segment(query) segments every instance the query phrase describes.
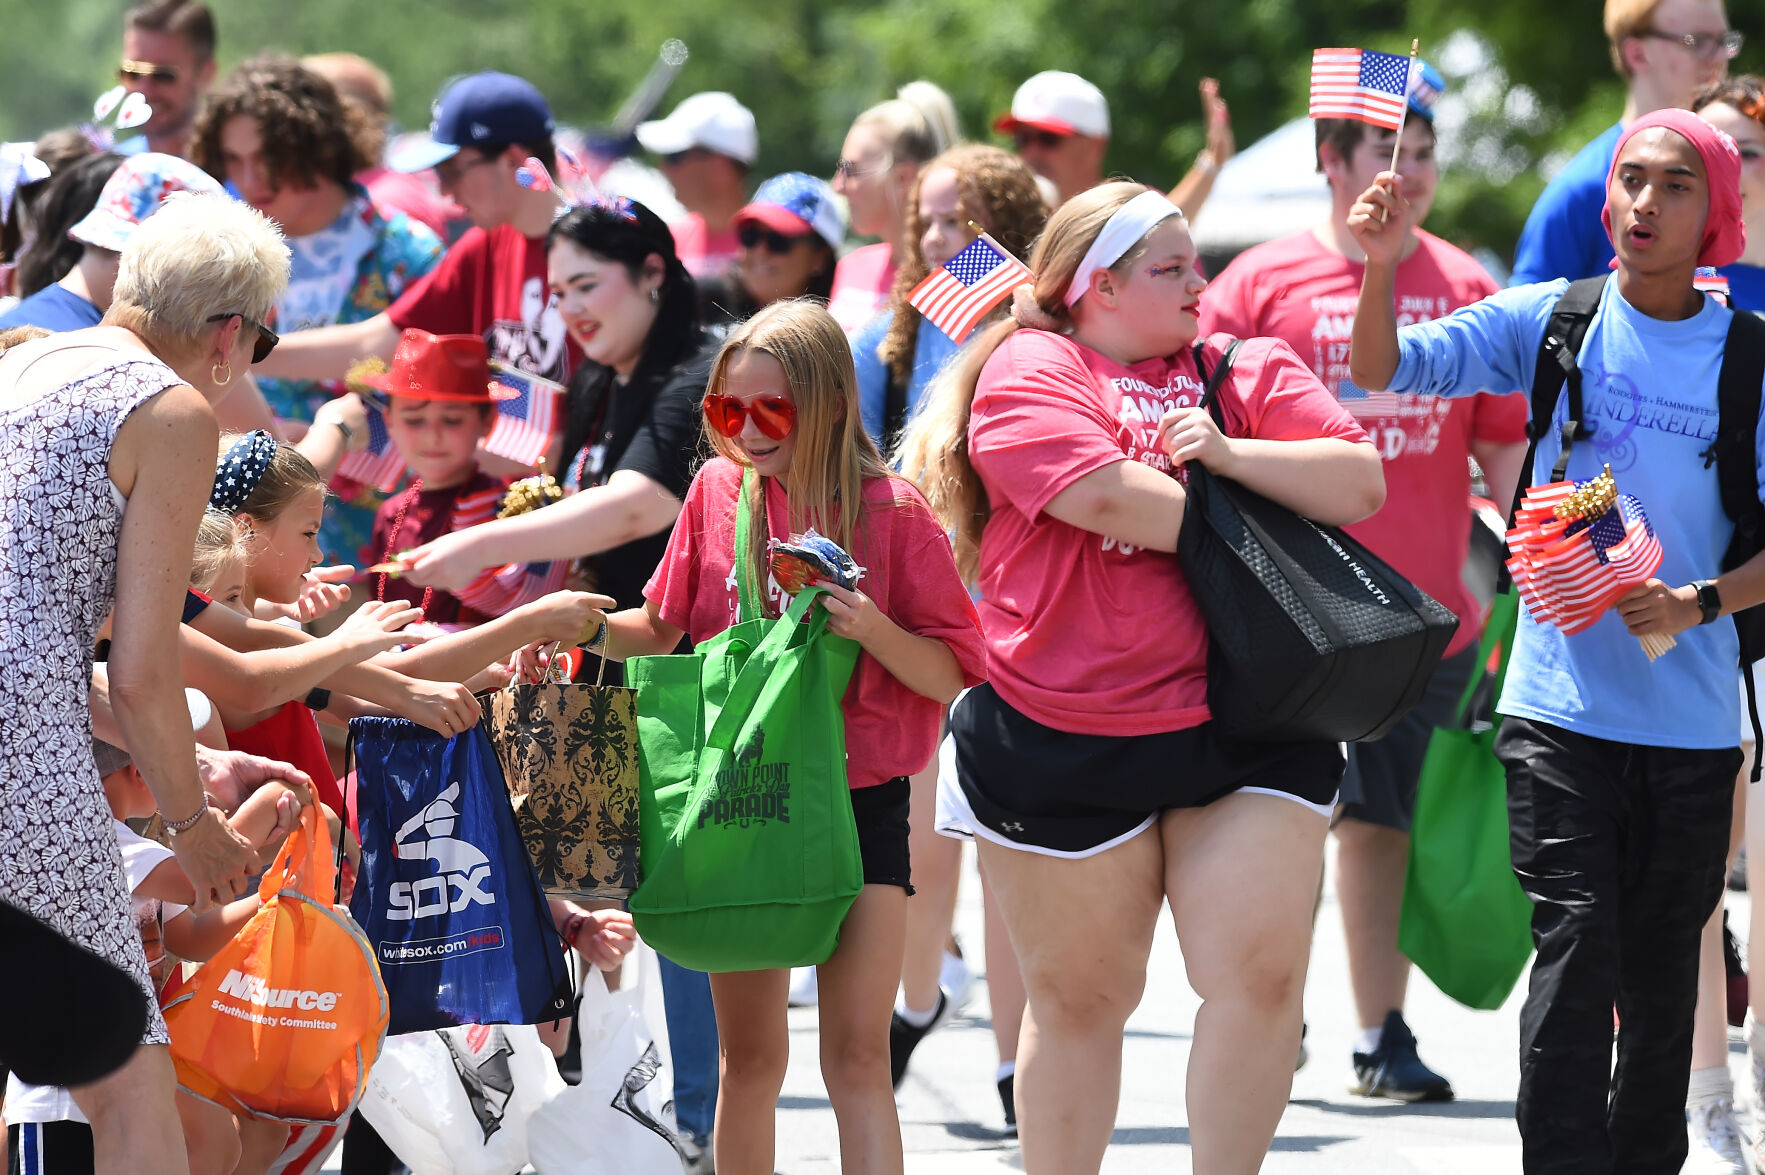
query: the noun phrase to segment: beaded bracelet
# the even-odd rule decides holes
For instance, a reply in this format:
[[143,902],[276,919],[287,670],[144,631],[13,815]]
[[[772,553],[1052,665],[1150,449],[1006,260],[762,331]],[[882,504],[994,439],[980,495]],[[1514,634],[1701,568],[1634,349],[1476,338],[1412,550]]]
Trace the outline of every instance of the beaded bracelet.
[[165,828],[171,835],[175,836],[195,826],[212,805],[212,801],[205,793],[203,805],[192,815],[181,821],[165,820]]

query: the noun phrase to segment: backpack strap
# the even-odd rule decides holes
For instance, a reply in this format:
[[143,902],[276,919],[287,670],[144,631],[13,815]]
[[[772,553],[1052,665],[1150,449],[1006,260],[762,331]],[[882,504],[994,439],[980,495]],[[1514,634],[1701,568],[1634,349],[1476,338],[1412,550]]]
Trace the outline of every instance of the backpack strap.
[[1199,406],[1207,409],[1222,433],[1226,432],[1226,426],[1218,400],[1218,392],[1229,376],[1243,340],[1234,338],[1223,350],[1218,367],[1210,374],[1207,370],[1204,355],[1205,341],[1197,341],[1193,350],[1193,357],[1204,387]]
[[[1733,312],[1718,383],[1718,423],[1716,440],[1704,451],[1705,469],[1715,464],[1723,509],[1735,525],[1735,531],[1721,569],[1731,570],[1765,547],[1765,506],[1759,501],[1756,446],[1758,417],[1761,409],[1761,385],[1765,380],[1765,320],[1745,311]],[[1734,620],[1743,630],[1741,663],[1755,748],[1751,782],[1759,782],[1765,760],[1765,737],[1760,718],[1751,655],[1760,651],[1749,647],[1744,633],[1765,622],[1765,616],[1737,615]]]
[[1561,432],[1561,451],[1553,467],[1551,482],[1564,480],[1574,441],[1595,431],[1592,424],[1583,420],[1582,384],[1577,355],[1593,318],[1608,277],[1603,275],[1571,282],[1554,307],[1539,346],[1530,398],[1529,447],[1509,518],[1511,526],[1523,492],[1529,485],[1538,442],[1550,427],[1561,391],[1567,384],[1568,406]]

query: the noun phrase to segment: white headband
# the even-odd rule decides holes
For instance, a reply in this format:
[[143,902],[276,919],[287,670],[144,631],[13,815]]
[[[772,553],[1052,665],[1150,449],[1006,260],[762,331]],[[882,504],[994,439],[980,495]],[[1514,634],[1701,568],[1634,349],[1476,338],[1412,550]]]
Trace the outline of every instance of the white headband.
[[1160,192],[1148,190],[1131,199],[1113,214],[1087,251],[1072,278],[1065,299],[1069,308],[1088,291],[1090,278],[1096,271],[1110,267],[1118,261],[1153,228],[1169,217],[1182,215],[1181,209]]

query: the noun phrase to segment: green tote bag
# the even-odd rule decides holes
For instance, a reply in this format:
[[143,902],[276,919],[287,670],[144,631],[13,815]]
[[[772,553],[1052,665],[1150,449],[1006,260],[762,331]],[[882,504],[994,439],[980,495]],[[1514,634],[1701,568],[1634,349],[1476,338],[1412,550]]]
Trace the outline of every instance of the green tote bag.
[[1518,602],[1511,590],[1497,596],[1482,639],[1477,666],[1459,703],[1454,724],[1434,731],[1419,778],[1398,946],[1446,994],[1469,1007],[1488,1010],[1500,1007],[1513,989],[1531,953],[1531,906],[1512,872],[1505,774],[1493,751],[1496,728],[1468,729],[1465,716],[1496,644],[1501,645],[1501,666],[1496,679],[1496,697],[1505,676],[1514,636]]
[[[628,663],[629,682],[637,689],[641,882],[629,901],[637,931],[660,954],[685,967],[714,973],[820,964],[832,954],[846,913],[863,885],[856,827],[847,784],[842,699],[860,651],[857,642],[826,632],[827,612],[812,605],[822,590],[806,587],[779,619],[745,619],[686,654],[637,658]],[[737,510],[736,564],[741,617],[764,617],[745,563],[750,522],[744,491]]]

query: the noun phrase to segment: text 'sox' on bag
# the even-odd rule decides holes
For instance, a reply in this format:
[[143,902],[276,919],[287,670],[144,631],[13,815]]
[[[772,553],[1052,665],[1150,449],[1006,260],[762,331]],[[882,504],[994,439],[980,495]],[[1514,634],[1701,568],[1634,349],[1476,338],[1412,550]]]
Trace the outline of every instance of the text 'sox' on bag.
[[[638,932],[658,953],[687,968],[720,973],[819,964],[833,953],[841,923],[864,882],[845,765],[843,697],[858,656],[857,642],[826,632],[827,611],[813,606],[824,590],[811,587],[801,590],[778,619],[747,619],[696,646],[691,654],[635,658],[628,663],[629,678],[637,688],[641,783],[642,883],[629,903]],[[748,569],[748,480],[738,497],[735,560],[741,616],[765,617]]]
[[404,719],[365,716],[350,722],[350,741],[357,772],[357,800],[362,862],[350,905],[372,945],[390,998],[390,1032],[399,1034],[473,1023],[539,1023],[569,1016],[571,992],[559,937],[516,829],[502,773],[482,724],[447,739]]
[[335,872],[328,828],[315,805],[304,809],[301,826],[288,837],[259,886],[260,907],[235,937],[189,977],[173,984],[162,997],[179,1084],[193,1094],[239,1114],[290,1122],[327,1124],[346,1118],[359,1102],[388,1030],[388,998],[367,940],[348,912],[334,905]]
[[551,897],[571,900],[622,899],[637,887],[639,876],[639,778],[635,689],[604,685],[597,683],[510,684],[507,688],[480,697],[485,713],[484,724],[503,767],[514,808],[516,826],[544,891]]
[[[1187,501],[1176,554],[1209,631],[1207,700],[1218,731],[1232,738],[1273,741],[1360,741],[1381,738],[1418,700],[1458,626],[1458,618],[1338,528],[1319,525],[1231,480],[1219,478],[1194,461],[1187,466]],[[1205,383],[1203,403],[1223,432],[1227,430],[1217,394],[1228,376],[1239,342],[1231,342],[1209,379],[1201,343],[1194,354]]]

